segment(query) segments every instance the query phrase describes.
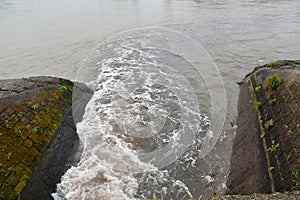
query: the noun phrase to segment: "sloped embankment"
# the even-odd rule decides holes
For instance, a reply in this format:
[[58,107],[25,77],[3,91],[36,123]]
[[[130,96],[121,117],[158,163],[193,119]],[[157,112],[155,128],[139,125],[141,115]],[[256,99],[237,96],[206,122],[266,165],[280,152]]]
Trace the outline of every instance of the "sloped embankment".
[[[76,163],[74,156],[78,151],[79,143],[79,139],[76,133],[76,128],[72,112],[72,96],[74,88],[74,84],[70,81],[58,78],[44,77],[36,77],[32,78],[7,80],[0,80],[0,153],[0,199],[14,199],[18,197],[21,191],[21,199],[51,199],[50,194],[55,191],[56,185],[60,180],[60,178],[71,165]],[[92,92],[84,85],[77,84],[81,92],[77,99],[81,105],[78,112],[84,113],[84,108]]]
[[239,105],[238,110],[239,114],[237,135],[233,147],[233,152],[231,162],[231,169],[227,183],[228,189],[226,194],[243,194],[266,193],[282,192],[300,189],[300,84],[300,61],[278,61],[257,68],[251,73],[247,75],[240,85]]

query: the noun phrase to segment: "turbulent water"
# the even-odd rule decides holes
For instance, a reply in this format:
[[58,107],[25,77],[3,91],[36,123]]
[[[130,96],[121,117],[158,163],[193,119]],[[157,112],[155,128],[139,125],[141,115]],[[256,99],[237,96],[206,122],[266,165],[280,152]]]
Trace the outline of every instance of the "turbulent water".
[[144,199],[151,198],[174,199],[186,199],[211,196],[224,193],[226,180],[228,173],[232,142],[235,134],[235,124],[238,89],[236,82],[240,81],[254,66],[278,59],[299,59],[300,45],[299,35],[300,29],[300,2],[296,0],[285,1],[235,0],[210,1],[182,0],[123,1],[111,0],[93,0],[86,2],[78,0],[12,1],[0,0],[0,65],[1,71],[0,78],[16,78],[34,75],[47,75],[60,76],[87,83],[95,92],[86,109],[83,121],[77,124],[77,131],[82,143],[83,154],[79,163],[68,170],[57,187],[57,192],[52,194],[55,199]]
[[[213,182],[213,178],[209,175],[204,175],[204,170],[200,167],[205,163],[203,159],[209,151],[215,144],[203,143],[209,141],[209,137],[214,138],[208,112],[209,96],[208,86],[195,67],[176,52],[177,42],[162,41],[174,33],[173,38],[179,37],[182,41],[179,51],[188,53],[189,49],[184,49],[183,41],[187,39],[187,46],[190,50],[193,46],[189,38],[166,29],[157,34],[157,28],[148,28],[128,32],[117,36],[122,39],[111,38],[92,52],[79,72],[80,76],[84,75],[84,71],[89,67],[94,69],[95,81],[91,83],[95,89],[94,95],[88,106],[83,120],[78,126],[78,133],[83,142],[84,152],[79,165],[70,169],[63,177],[56,194],[52,194],[56,198],[79,199],[83,198],[90,199],[130,199],[135,198],[139,199],[150,198],[185,199],[196,197],[210,193],[198,190],[201,184],[196,182],[208,183]],[[192,62],[200,59],[201,51],[203,56],[208,56],[201,47],[196,46],[197,57]],[[131,36],[138,31],[140,36]],[[207,69],[207,78],[212,70]],[[219,181],[225,182],[224,176]],[[208,58],[201,58],[202,62]],[[193,70],[195,75],[190,75]],[[221,120],[219,126],[223,125]]]

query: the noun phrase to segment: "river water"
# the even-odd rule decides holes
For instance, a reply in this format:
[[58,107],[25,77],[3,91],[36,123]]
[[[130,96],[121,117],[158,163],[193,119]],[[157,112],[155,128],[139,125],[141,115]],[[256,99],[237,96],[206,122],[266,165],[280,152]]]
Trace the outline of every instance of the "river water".
[[238,82],[255,66],[279,59],[299,59],[300,45],[300,1],[296,0],[221,0],[217,1],[177,0],[126,0],[91,0],[87,2],[76,0],[27,0],[0,0],[0,79],[42,75],[57,76],[88,83],[95,92],[86,109],[83,121],[77,124],[78,133],[82,142],[83,153],[79,164],[66,172],[52,197],[56,199],[144,199],[151,198],[174,199],[185,199],[211,196],[225,193],[232,143],[235,135],[237,110]]

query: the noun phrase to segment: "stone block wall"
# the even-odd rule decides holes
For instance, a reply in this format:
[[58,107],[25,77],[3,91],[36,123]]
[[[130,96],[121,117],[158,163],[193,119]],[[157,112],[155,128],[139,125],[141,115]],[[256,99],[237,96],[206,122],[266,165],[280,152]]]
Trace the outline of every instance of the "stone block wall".
[[[300,61],[278,61],[257,68],[243,80],[241,84],[240,99],[244,99],[239,102],[239,115],[237,136],[234,145],[231,166],[231,171],[227,182],[228,188],[227,194],[274,193],[300,189],[300,94]],[[277,88],[269,88],[268,79],[277,74],[281,83]],[[244,185],[242,188],[239,183],[242,179]],[[238,173],[239,169],[244,169],[248,169]],[[260,157],[256,156],[261,153]],[[250,186],[254,184],[254,188]]]
[[14,80],[1,80],[0,83],[0,169],[0,199],[15,199],[25,186],[31,175],[33,169],[41,156],[48,146],[52,136],[60,126],[65,113],[71,109],[72,103],[72,95],[73,83],[67,80],[44,77],[42,78],[33,78]]
[[[258,117],[262,127],[261,136],[265,147],[265,151],[268,159],[268,164],[270,176],[272,183],[273,191],[280,191],[278,192],[288,191],[294,189],[300,189],[300,185],[296,187],[296,182],[300,178],[296,174],[300,169],[300,106],[300,97],[296,94],[300,91],[300,87],[296,86],[300,84],[300,74],[292,73],[280,69],[268,69],[259,71],[247,81],[249,87],[255,88],[262,86],[262,90],[252,92],[254,98],[256,103],[262,102],[262,106],[257,109]],[[282,82],[278,88],[272,90],[267,86],[266,82],[268,78],[275,74],[277,74]]]

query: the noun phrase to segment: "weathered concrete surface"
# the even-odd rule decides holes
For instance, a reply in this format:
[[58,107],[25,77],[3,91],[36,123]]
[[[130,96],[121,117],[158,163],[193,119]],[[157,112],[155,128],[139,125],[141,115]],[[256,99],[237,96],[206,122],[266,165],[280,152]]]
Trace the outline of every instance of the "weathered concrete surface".
[[[239,112],[237,136],[234,142],[230,173],[227,182],[228,189],[226,194],[244,194],[281,192],[300,189],[300,181],[299,176],[300,172],[300,61],[279,61],[266,65],[258,67],[243,80],[240,87]],[[268,87],[267,79],[277,73],[282,83],[275,90]],[[300,199],[300,196],[296,198]]]
[[268,169],[263,146],[260,136],[259,122],[257,118],[257,114],[252,102],[249,90],[247,88],[246,84],[242,84],[240,87],[241,91],[239,97],[239,103],[238,110],[239,118],[237,122],[238,129],[237,130],[237,134],[233,146],[233,152],[231,160],[231,166],[230,173],[229,177],[227,181],[228,194],[242,194],[265,193],[271,193],[270,182],[267,169]]
[[[64,173],[72,164],[76,164],[76,160],[73,155],[78,151],[79,139],[76,133],[76,129],[72,113],[72,99],[74,87],[72,82],[58,78],[44,77],[35,77],[31,78],[14,80],[0,80],[0,146],[1,150],[0,163],[0,199],[16,199],[21,191],[20,199],[52,199],[50,194],[56,190],[56,185]],[[76,84],[80,89],[81,94],[77,94],[76,101],[80,108],[76,107],[76,112],[80,114],[84,112],[84,107],[93,92],[82,84]]]

